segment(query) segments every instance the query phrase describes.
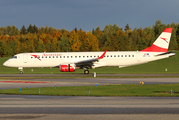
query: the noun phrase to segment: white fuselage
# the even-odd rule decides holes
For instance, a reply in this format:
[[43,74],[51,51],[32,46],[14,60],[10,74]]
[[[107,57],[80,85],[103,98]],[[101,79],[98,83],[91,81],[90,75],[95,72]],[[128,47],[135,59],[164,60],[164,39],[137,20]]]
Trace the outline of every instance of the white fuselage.
[[[75,62],[92,59],[97,58],[103,54],[103,52],[50,52],[48,53],[23,53],[17,54],[10,59],[6,61],[3,65],[9,67],[16,67],[20,68],[29,67],[57,67],[62,64],[69,64],[73,65]],[[163,52],[150,52],[130,51],[123,52],[115,51],[115,52],[107,51],[103,59],[101,59],[98,61],[94,62],[93,66],[94,68],[106,66],[116,66],[123,67],[128,66],[145,63],[152,61],[161,59],[169,57],[169,55],[168,54],[160,56],[155,56],[162,53]],[[35,55],[36,57],[32,56]],[[37,57],[38,55],[38,59]]]

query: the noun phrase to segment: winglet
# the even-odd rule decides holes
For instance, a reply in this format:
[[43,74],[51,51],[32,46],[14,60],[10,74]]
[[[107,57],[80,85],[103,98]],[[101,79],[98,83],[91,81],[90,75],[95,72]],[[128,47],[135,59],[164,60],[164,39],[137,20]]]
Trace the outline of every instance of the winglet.
[[101,56],[96,59],[102,59],[105,55],[107,51],[107,49]]

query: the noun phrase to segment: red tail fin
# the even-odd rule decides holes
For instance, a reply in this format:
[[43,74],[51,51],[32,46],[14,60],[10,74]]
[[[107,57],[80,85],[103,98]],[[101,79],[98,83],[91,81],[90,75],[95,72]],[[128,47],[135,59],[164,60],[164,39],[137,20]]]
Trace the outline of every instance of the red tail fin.
[[143,50],[140,51],[144,52],[167,52],[168,50],[170,39],[172,31],[172,28],[166,28],[156,40],[151,46]]

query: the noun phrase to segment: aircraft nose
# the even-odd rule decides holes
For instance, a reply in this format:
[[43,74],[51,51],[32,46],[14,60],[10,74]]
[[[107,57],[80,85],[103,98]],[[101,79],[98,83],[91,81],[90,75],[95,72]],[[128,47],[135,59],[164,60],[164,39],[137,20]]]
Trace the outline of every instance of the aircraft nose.
[[7,61],[3,63],[3,66],[8,66],[9,61]]

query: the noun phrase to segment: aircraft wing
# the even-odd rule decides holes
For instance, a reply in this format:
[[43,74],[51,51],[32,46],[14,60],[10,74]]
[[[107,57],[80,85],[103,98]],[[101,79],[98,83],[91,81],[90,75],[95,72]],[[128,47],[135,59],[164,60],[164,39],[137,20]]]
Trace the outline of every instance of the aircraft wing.
[[[107,51],[107,49],[100,57],[86,60],[78,61],[73,62],[69,63],[66,64],[75,64],[75,66],[80,67],[82,66],[89,67],[93,66],[93,63],[100,60],[101,58],[102,60],[105,55]],[[64,64],[65,64],[65,63],[64,62]]]
[[107,49],[100,57],[92,59],[79,61],[74,63],[76,66],[92,66],[94,62],[99,61],[101,58],[102,60],[105,55],[107,51]]

